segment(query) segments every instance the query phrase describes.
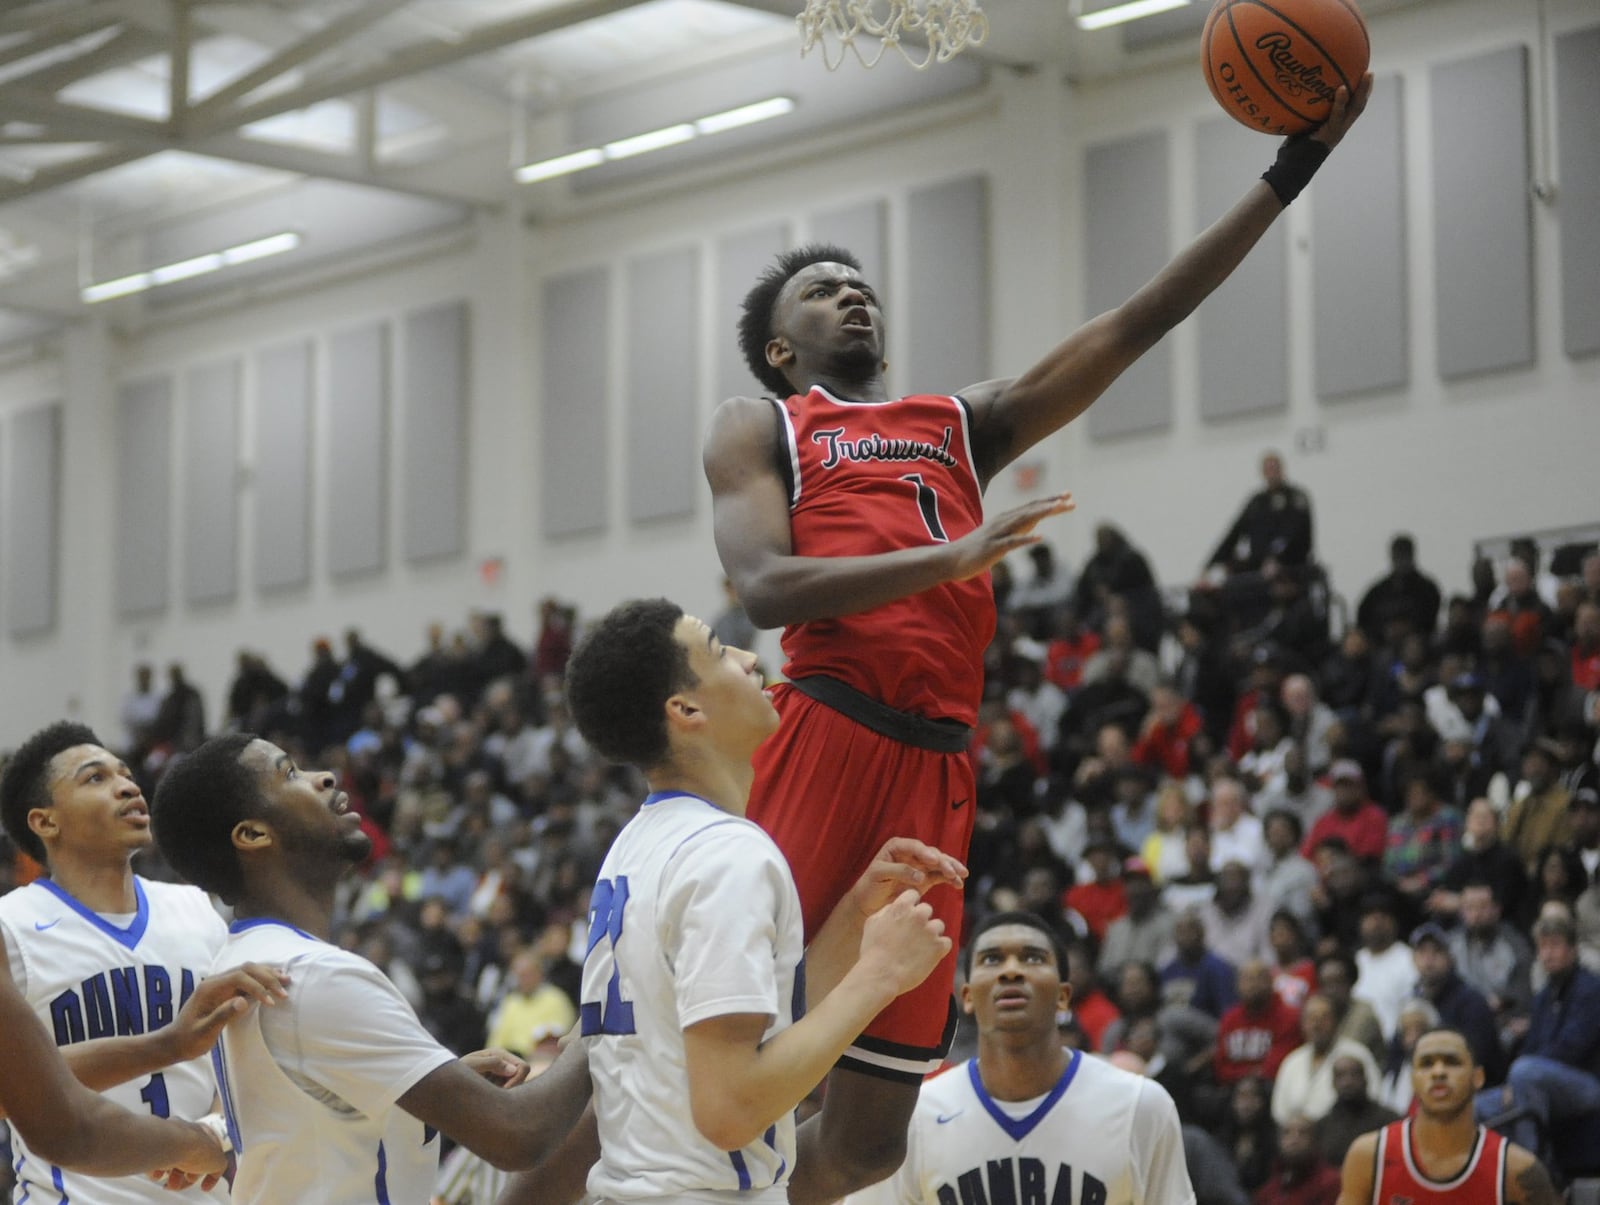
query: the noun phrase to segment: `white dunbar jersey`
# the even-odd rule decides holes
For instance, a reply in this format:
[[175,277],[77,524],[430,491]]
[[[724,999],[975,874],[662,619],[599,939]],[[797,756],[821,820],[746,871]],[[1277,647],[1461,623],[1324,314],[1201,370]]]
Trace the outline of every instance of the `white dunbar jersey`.
[[995,1101],[984,1088],[975,1058],[924,1083],[909,1130],[907,1160],[893,1177],[847,1198],[848,1205],[982,1205],[998,1201],[1029,1205],[1193,1205],[1196,1199],[1185,1164],[1180,1121],[1170,1096],[1155,1082],[1121,1070],[1099,1058],[1075,1052],[1057,1085],[1043,1097],[1021,1102]]
[[454,1055],[430,1037],[403,996],[372,963],[278,920],[236,920],[214,969],[220,972],[253,961],[289,971],[289,998],[230,1022],[213,1054],[231,1138],[240,1159],[233,1192],[235,1205],[282,1205],[291,1201],[329,1205],[427,1205],[438,1172],[439,1136],[396,1105],[397,1099]]
[[772,1019],[763,1041],[788,1027],[803,1011],[803,933],[799,900],[787,862],[764,830],[693,795],[652,794],[610,847],[594,887],[579,1020],[588,1048],[602,1155],[589,1177],[588,1191],[604,1201],[785,1203],[795,1147],[792,1113],[774,1122],[763,1138],[739,1151],[720,1152],[697,1131],[691,1118],[683,1030],[699,1021],[735,1014],[764,1014]]
[[[170,1025],[226,939],[226,927],[205,894],[196,888],[134,878],[137,911],[130,916],[106,917],[95,913],[47,878],[0,896],[0,927],[14,980],[57,1043],[63,1047],[95,1038],[144,1034]],[[14,1131],[17,1181],[13,1200],[37,1203],[69,1201],[82,1205],[172,1204],[175,1196],[142,1175],[103,1180],[65,1171],[35,1157]],[[103,1095],[133,1112],[194,1120],[212,1111],[216,1093],[210,1061],[202,1057],[105,1090]],[[188,1193],[194,1200],[227,1201],[227,1185],[220,1182],[209,1194]]]

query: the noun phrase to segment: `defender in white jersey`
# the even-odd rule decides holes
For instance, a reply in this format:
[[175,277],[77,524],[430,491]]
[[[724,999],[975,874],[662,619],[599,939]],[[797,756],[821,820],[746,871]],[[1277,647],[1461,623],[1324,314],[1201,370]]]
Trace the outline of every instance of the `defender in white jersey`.
[[970,944],[968,981],[962,991],[962,1009],[977,1020],[979,1056],[936,1076],[922,1087],[910,1129],[906,1162],[891,1178],[846,1198],[850,1205],[970,1205],[998,1201],[1048,1205],[1191,1205],[1197,1200],[1185,1165],[1180,1123],[1174,1104],[1161,1085],[1060,1045],[1055,1016],[1070,1002],[1070,987],[1062,980],[1063,954],[1058,938],[1032,913],[1009,912],[986,919]]
[[[600,1159],[588,1176],[587,1189],[605,1203],[643,1201],[784,1203],[795,1158],[794,1109],[879,1009],[926,976],[950,945],[918,893],[938,882],[960,883],[965,867],[917,841],[892,842],[806,950],[798,896],[785,859],[767,834],[743,815],[752,776],[751,756],[778,723],[750,652],[724,648],[709,627],[664,599],[620,606],[598,622],[571,657],[567,677],[568,703],[584,739],[604,755],[642,769],[653,791],[607,852],[593,893],[579,1017],[594,1085]],[[524,1177],[501,1201],[561,1201],[570,1187]]]
[[528,1066],[504,1051],[484,1051],[460,1060],[430,1037],[400,993],[373,964],[330,943],[335,888],[343,872],[366,856],[371,844],[332,773],[302,772],[281,749],[248,733],[215,737],[167,772],[156,793],[153,815],[158,843],[176,870],[233,905],[236,917],[215,965],[219,970],[262,959],[285,966],[294,986],[287,1003],[231,1022],[214,1054],[229,1130],[239,1160],[233,1195],[236,1205],[315,1202],[319,1205],[427,1205],[438,1169],[439,1130],[504,1169],[529,1168],[568,1131],[589,1097],[587,1068],[577,1044],[549,1073],[518,1088]]
[[[150,843],[148,808],[127,767],[83,725],[59,722],[36,733],[18,749],[0,783],[0,813],[13,840],[46,865],[50,875],[0,898],[0,934],[11,979],[49,1031],[79,1079],[123,1107],[157,1117],[202,1118],[211,1112],[217,1096],[207,1053],[226,1020],[253,999],[270,1001],[282,995],[279,977],[259,967],[199,987],[227,933],[206,895],[195,888],[145,880],[132,874],[130,859]],[[17,1200],[68,1199],[92,1205],[171,1201],[162,1186],[141,1175],[98,1180],[66,1170],[33,1151],[24,1140],[17,1143]],[[197,1195],[225,1202],[228,1187],[212,1178]]]

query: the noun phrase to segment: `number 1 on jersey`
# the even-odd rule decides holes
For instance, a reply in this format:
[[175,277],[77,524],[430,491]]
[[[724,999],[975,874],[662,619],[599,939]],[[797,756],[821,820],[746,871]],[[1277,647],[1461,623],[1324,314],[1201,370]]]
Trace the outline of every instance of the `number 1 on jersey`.
[[912,473],[902,476],[901,480],[912,483],[915,488],[919,510],[930,535],[935,542],[948,542],[948,537],[944,529],[938,513],[938,497],[936,491],[924,481],[920,474]]
[[[586,971],[591,959],[598,959],[601,969],[609,960],[610,972],[604,1001],[583,1000],[580,1004],[581,1035],[607,1034],[622,1035],[635,1033],[633,1002],[621,999],[620,970],[616,963],[616,944],[622,933],[625,909],[630,895],[627,876],[618,876],[616,880],[598,880],[592,892],[589,929],[585,960]],[[608,942],[608,949],[596,955],[596,950],[603,938]]]

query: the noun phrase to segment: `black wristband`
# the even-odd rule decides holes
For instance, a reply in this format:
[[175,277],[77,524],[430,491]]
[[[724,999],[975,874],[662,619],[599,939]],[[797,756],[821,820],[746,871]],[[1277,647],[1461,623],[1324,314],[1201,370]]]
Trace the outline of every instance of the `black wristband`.
[[1331,150],[1328,145],[1304,135],[1288,137],[1281,145],[1275,162],[1261,177],[1272,189],[1284,207],[1288,206],[1308,184]]

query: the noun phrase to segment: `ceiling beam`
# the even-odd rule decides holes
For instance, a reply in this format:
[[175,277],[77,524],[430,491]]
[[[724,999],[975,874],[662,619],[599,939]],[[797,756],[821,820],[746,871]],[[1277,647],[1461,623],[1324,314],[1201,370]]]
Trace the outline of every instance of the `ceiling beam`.
[[19,86],[0,90],[0,103],[7,115],[44,125],[49,129],[50,141],[158,141],[164,144],[170,139],[166,123],[62,101],[51,95]]
[[50,63],[33,72],[17,76],[0,87],[0,111],[4,111],[11,91],[17,89],[42,94],[53,94],[80,80],[132,63],[141,58],[164,51],[167,47],[166,39],[143,29],[132,27],[125,27],[96,47],[72,58]]
[[0,33],[43,30],[50,44],[56,44],[126,19],[128,6],[120,0],[107,0],[86,4],[79,0],[45,0],[0,12]]
[[146,148],[140,147],[117,146],[108,148],[93,154],[40,169],[27,181],[0,181],[0,205],[81,179],[144,157],[148,152]]
[[374,65],[343,73],[337,73],[250,105],[229,110],[224,116],[215,114],[195,128],[215,130],[235,128],[436,68],[636,6],[642,0],[574,0],[562,6],[479,27],[465,34],[459,42],[450,43],[431,40],[400,48]]
[[185,132],[189,114],[191,53],[193,32],[190,9],[190,0],[172,0],[173,25],[169,58],[169,99],[168,124],[174,137],[181,139]]
[[230,107],[251,93],[287,72],[328,52],[405,5],[410,0],[374,0],[363,7],[332,21],[314,33],[286,47],[261,64],[228,83],[192,106],[191,115],[197,123],[217,123],[225,118]]

